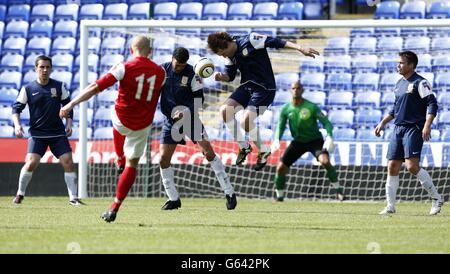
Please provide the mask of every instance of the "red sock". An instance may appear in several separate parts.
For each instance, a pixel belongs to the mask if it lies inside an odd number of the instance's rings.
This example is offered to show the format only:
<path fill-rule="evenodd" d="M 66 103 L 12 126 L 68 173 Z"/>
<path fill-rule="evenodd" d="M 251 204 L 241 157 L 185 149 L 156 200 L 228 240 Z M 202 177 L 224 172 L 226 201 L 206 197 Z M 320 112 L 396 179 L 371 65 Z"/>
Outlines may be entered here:
<path fill-rule="evenodd" d="M 116 193 L 116 199 L 117 199 L 123 202 L 132 186 L 135 180 L 136 176 L 136 168 L 128 166 L 124 168 L 124 170 L 119 179 L 118 182 Z M 117 203 L 115 201 L 111 207 L 115 210 L 118 210 L 121 204 L 122 203 Z"/>
<path fill-rule="evenodd" d="M 114 145 L 116 153 L 119 158 L 123 158 L 124 156 L 124 144 L 126 136 L 122 135 L 114 128 L 113 129 L 113 137 Z"/>

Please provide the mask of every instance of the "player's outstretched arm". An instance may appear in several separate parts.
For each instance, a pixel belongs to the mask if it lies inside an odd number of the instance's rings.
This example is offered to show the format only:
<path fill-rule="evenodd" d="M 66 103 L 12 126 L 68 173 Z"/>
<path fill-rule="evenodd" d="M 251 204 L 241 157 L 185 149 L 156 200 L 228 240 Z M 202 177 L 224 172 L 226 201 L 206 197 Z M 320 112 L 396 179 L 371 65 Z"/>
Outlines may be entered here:
<path fill-rule="evenodd" d="M 308 56 L 314 58 L 315 58 L 316 55 L 320 55 L 320 53 L 316 50 L 312 48 L 305 48 L 301 46 L 298 44 L 288 41 L 287 41 L 285 45 L 285 48 L 289 48 L 292 49 L 297 50 L 306 56 Z"/>
<path fill-rule="evenodd" d="M 80 94 L 67 104 L 65 106 L 61 108 L 60 112 L 60 116 L 61 118 L 68 117 L 70 112 L 75 106 L 84 101 L 88 101 L 91 97 L 100 92 L 98 85 L 94 82 L 87 86 L 84 90 L 80 92 Z"/>

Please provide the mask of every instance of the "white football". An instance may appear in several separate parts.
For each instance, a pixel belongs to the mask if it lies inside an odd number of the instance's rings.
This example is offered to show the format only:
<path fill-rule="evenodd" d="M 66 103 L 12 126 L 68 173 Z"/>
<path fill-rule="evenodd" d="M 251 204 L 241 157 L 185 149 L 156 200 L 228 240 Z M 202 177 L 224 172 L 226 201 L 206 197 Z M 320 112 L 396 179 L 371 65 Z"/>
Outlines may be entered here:
<path fill-rule="evenodd" d="M 194 66 L 194 72 L 198 75 L 203 78 L 207 78 L 213 75 L 215 67 L 214 68 L 214 64 L 211 59 L 210 59 L 206 57 L 203 57 L 199 59 L 199 60 Z"/>

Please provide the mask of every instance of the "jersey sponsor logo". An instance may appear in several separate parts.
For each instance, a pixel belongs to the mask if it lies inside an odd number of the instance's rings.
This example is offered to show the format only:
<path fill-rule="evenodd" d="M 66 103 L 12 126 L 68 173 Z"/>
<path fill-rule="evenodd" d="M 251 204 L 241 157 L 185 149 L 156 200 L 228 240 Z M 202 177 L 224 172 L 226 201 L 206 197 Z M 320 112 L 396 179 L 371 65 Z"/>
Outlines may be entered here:
<path fill-rule="evenodd" d="M 407 88 L 407 93 L 412 93 L 414 89 L 414 84 L 409 84 Z"/>
<path fill-rule="evenodd" d="M 56 88 L 51 88 L 50 93 L 51 91 L 51 96 L 52 98 L 57 97 L 57 92 Z"/>
<path fill-rule="evenodd" d="M 188 81 L 188 77 L 186 76 L 182 76 L 181 82 L 181 86 L 187 86 Z"/>

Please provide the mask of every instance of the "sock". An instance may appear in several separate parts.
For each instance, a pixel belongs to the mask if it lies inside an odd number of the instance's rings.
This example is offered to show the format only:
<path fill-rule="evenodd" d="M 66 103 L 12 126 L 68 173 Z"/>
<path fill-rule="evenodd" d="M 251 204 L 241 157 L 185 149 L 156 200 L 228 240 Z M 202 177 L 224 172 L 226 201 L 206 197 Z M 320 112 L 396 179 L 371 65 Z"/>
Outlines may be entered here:
<path fill-rule="evenodd" d="M 74 172 L 66 172 L 64 173 L 64 177 L 67 187 L 70 201 L 78 198 L 78 189 L 76 181 L 76 173 Z"/>
<path fill-rule="evenodd" d="M 126 197 L 134 182 L 136 177 L 136 168 L 130 166 L 126 166 L 123 172 L 120 176 L 118 182 L 115 201 L 112 207 L 114 210 L 118 210 L 121 204 Z"/>
<path fill-rule="evenodd" d="M 284 175 L 276 175 L 275 178 L 275 184 L 277 197 L 283 197 L 284 195 L 284 189 L 286 180 L 286 176 Z"/>
<path fill-rule="evenodd" d="M 330 181 L 333 188 L 337 189 L 341 188 L 341 187 L 338 182 L 338 176 L 336 170 L 334 166 L 328 166 L 330 167 L 326 168 L 327 172 L 326 171 L 326 176 Z"/>
<path fill-rule="evenodd" d="M 222 189 L 226 195 L 231 195 L 235 192 L 230 182 L 230 179 L 225 170 L 225 167 L 221 161 L 216 155 L 214 159 L 210 162 L 211 166 Z"/>
<path fill-rule="evenodd" d="M 427 171 L 422 168 L 421 168 L 417 174 L 416 175 L 416 176 L 422 185 L 427 191 L 431 196 L 433 199 L 437 199 L 440 200 L 441 198 L 440 194 L 438 193 L 436 188 L 433 183 L 431 178 Z"/>
<path fill-rule="evenodd" d="M 119 158 L 123 158 L 124 156 L 124 144 L 126 136 L 122 135 L 114 128 L 113 129 L 113 140 L 116 154 Z"/>
<path fill-rule="evenodd" d="M 169 167 L 165 169 L 160 168 L 161 176 L 162 181 L 167 195 L 170 201 L 175 201 L 179 199 L 179 195 L 175 186 L 174 181 L 174 173 L 173 168 Z"/>
<path fill-rule="evenodd" d="M 260 133 L 258 128 L 255 124 L 255 127 L 249 131 L 249 135 L 252 140 L 256 145 L 258 148 L 259 152 L 266 152 L 270 151 L 270 149 L 268 145 L 261 141 Z"/>
<path fill-rule="evenodd" d="M 395 207 L 396 195 L 399 183 L 399 176 L 392 176 L 388 175 L 386 183 L 386 192 L 387 206 L 393 208 Z"/>
<path fill-rule="evenodd" d="M 245 137 L 243 136 L 241 131 L 240 128 L 238 128 L 236 119 L 234 118 L 228 122 L 225 123 L 227 126 L 231 134 L 231 136 L 233 136 L 238 143 L 241 149 L 247 147 L 247 142 L 245 141 Z"/>
<path fill-rule="evenodd" d="M 26 189 L 28 185 L 31 180 L 33 172 L 29 172 L 22 168 L 20 173 L 19 180 L 19 187 L 17 193 L 17 195 L 20 195 L 25 196 Z"/>

